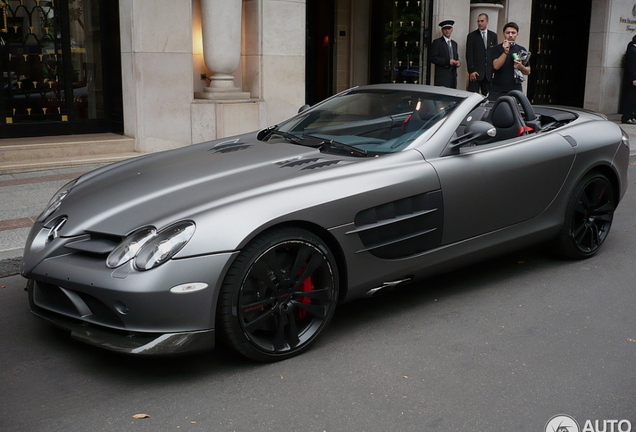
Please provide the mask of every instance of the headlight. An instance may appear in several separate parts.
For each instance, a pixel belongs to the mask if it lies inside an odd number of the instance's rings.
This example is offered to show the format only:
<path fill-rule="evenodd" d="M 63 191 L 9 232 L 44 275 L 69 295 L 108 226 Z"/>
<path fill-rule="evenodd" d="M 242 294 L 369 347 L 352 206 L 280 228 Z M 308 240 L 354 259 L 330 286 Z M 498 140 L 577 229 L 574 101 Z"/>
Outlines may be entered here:
<path fill-rule="evenodd" d="M 135 259 L 135 267 L 140 270 L 148 270 L 156 267 L 164 263 L 170 259 L 185 246 L 187 242 L 191 239 L 195 231 L 195 226 L 193 222 L 181 222 L 162 230 L 154 236 L 149 239 L 140 249 Z"/>
<path fill-rule="evenodd" d="M 131 234 L 110 253 L 107 259 L 107 266 L 111 268 L 116 268 L 134 258 L 143 246 L 156 235 L 156 229 L 150 227 L 146 227 L 138 230 Z"/>
<path fill-rule="evenodd" d="M 37 222 L 42 222 L 57 210 L 60 206 L 62 201 L 68 194 L 72 188 L 79 179 L 74 179 L 62 187 L 51 199 L 47 205 L 46 209 L 37 217 Z"/>
<path fill-rule="evenodd" d="M 625 131 L 621 129 L 622 133 L 622 144 L 630 148 L 629 137 L 629 136 Z"/>

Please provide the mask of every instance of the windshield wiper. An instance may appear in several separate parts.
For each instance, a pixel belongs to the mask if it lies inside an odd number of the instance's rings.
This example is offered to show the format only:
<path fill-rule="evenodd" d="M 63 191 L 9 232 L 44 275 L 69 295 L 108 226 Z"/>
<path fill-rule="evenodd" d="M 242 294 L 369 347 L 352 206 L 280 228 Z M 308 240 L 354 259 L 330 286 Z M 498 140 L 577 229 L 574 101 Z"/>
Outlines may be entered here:
<path fill-rule="evenodd" d="M 270 137 L 272 135 L 277 135 L 281 136 L 287 141 L 294 144 L 301 144 L 300 140 L 299 142 L 299 137 L 295 135 L 288 132 L 277 130 L 273 130 L 269 133 Z"/>
<path fill-rule="evenodd" d="M 277 135 L 283 137 L 287 141 L 291 143 L 301 145 L 306 145 L 300 141 L 305 141 L 311 139 L 312 141 L 317 140 L 321 141 L 319 145 L 322 145 L 323 138 L 307 136 L 300 136 L 284 131 L 278 130 L 278 125 L 274 125 L 260 131 L 257 136 L 257 140 L 266 141 L 273 135 Z"/>
<path fill-rule="evenodd" d="M 335 148 L 343 150 L 348 151 L 355 154 L 365 156 L 369 153 L 365 150 L 343 143 L 333 140 L 324 140 L 322 144 L 324 146 Z"/>
<path fill-rule="evenodd" d="M 279 126 L 277 125 L 272 125 L 258 132 L 256 138 L 261 141 L 265 141 L 271 136 L 273 132 L 277 130 Z"/>
<path fill-rule="evenodd" d="M 331 139 L 325 139 L 318 136 L 304 133 L 302 137 L 306 137 L 321 140 L 320 147 L 329 147 L 347 151 L 356 154 L 365 156 L 369 153 L 366 150 L 358 148 L 354 146 L 350 145 Z"/>
<path fill-rule="evenodd" d="M 282 136 L 286 140 L 291 143 L 296 144 L 300 144 L 297 136 L 290 133 L 278 130 L 279 126 L 278 125 L 274 125 L 260 131 L 257 135 L 257 139 L 261 141 L 266 141 L 273 135 L 277 135 Z"/>
<path fill-rule="evenodd" d="M 257 138 L 262 141 L 266 141 L 273 135 L 277 135 L 282 137 L 287 141 L 294 144 L 303 145 L 308 145 L 300 141 L 319 141 L 315 145 L 311 145 L 311 147 L 316 147 L 320 148 L 325 147 L 329 147 L 347 151 L 354 154 L 361 155 L 367 155 L 367 151 L 353 146 L 330 139 L 326 139 L 318 136 L 305 133 L 301 136 L 298 136 L 288 132 L 278 130 L 278 125 L 274 125 L 262 130 L 258 133 Z"/>

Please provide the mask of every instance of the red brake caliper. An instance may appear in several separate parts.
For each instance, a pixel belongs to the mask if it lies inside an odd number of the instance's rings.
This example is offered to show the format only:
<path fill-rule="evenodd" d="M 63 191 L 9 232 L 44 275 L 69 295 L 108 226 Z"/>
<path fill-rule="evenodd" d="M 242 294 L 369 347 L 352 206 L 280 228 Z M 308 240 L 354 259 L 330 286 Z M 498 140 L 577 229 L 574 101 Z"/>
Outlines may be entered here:
<path fill-rule="evenodd" d="M 303 282 L 301 287 L 301 291 L 304 292 L 312 291 L 314 288 L 314 286 L 310 276 Z M 307 314 L 307 311 L 301 308 L 298 308 L 297 313 L 296 320 L 299 321 L 305 318 Z M 312 300 L 308 297 L 301 297 L 297 300 L 301 303 L 306 304 L 310 304 Z"/>

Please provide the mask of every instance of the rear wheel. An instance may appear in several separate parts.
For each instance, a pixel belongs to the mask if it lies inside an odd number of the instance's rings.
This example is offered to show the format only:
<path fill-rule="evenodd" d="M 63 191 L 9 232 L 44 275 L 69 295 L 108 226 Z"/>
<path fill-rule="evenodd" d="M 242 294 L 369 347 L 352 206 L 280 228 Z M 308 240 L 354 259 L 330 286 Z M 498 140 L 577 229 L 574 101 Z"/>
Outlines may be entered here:
<path fill-rule="evenodd" d="M 568 204 L 565 216 L 565 221 L 557 240 L 559 250 L 563 256 L 575 259 L 581 259 L 593 256 L 598 251 L 605 240 L 610 230 L 616 205 L 614 190 L 609 180 L 603 175 L 599 173 L 590 173 L 576 186 Z"/>
<path fill-rule="evenodd" d="M 311 232 L 296 228 L 285 228 L 261 235 L 249 244 L 234 261 L 223 284 L 219 300 L 218 315 L 218 324 L 230 346 L 246 357 L 259 361 L 269 362 L 285 359 L 306 351 L 328 324 L 334 312 L 338 297 L 338 278 L 335 260 L 325 243 Z"/>

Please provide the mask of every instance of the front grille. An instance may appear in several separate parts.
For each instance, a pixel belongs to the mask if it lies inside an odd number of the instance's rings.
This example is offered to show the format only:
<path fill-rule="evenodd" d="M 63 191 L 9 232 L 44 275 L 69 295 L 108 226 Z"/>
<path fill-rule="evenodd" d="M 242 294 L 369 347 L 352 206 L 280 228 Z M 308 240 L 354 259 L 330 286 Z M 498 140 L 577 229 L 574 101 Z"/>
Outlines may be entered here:
<path fill-rule="evenodd" d="M 73 251 L 91 255 L 107 255 L 115 249 L 124 238 L 119 236 L 106 235 L 98 233 L 89 233 L 88 237 L 84 237 L 75 241 L 71 241 L 65 245 L 65 248 Z"/>
<path fill-rule="evenodd" d="M 35 281 L 33 289 L 33 301 L 36 306 L 47 311 L 57 313 L 65 316 L 111 327 L 124 328 L 124 323 L 116 312 L 103 302 L 91 295 L 86 293 L 73 290 L 48 283 Z"/>

